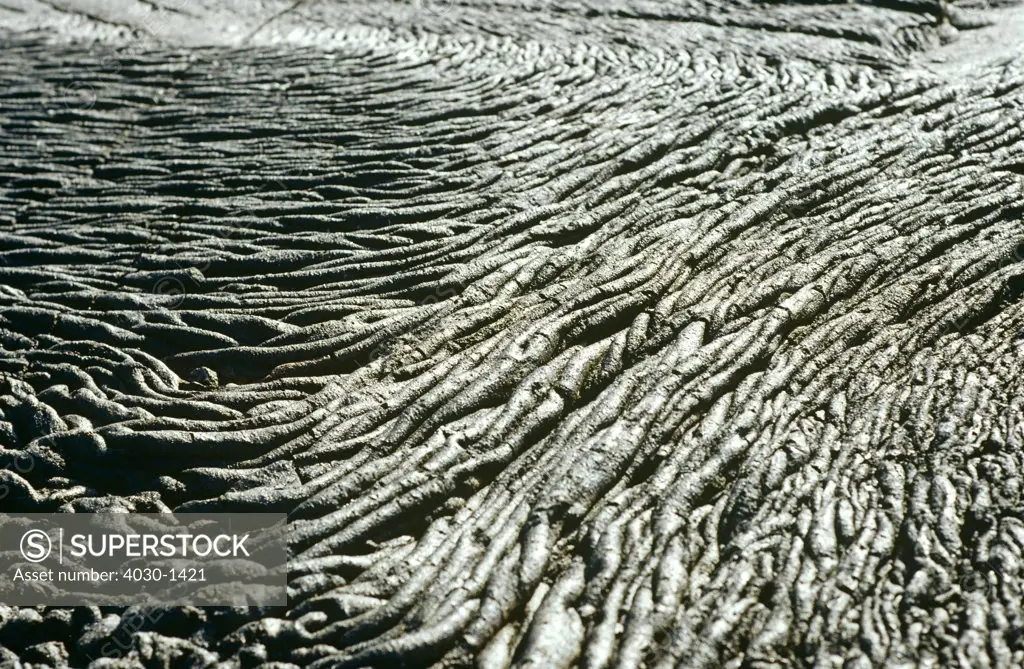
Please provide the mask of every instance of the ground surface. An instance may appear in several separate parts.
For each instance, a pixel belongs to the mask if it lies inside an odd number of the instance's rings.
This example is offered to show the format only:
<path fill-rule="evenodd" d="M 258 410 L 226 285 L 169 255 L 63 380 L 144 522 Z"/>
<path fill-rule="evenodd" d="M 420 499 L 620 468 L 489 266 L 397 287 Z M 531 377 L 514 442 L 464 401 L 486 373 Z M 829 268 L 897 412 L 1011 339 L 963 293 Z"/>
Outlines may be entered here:
<path fill-rule="evenodd" d="M 518 667 L 1020 666 L 1024 661 L 1023 370 L 1024 366 L 1024 8 L 1010 4 L 857 3 L 594 0 L 571 2 L 424 0 L 418 3 L 0 0 L 0 506 L 11 511 L 279 510 L 292 515 L 294 560 L 289 610 L 170 610 L 140 621 L 133 611 L 0 609 L 0 659 L 42 665 L 253 666 L 272 661 L 312 667 Z"/>

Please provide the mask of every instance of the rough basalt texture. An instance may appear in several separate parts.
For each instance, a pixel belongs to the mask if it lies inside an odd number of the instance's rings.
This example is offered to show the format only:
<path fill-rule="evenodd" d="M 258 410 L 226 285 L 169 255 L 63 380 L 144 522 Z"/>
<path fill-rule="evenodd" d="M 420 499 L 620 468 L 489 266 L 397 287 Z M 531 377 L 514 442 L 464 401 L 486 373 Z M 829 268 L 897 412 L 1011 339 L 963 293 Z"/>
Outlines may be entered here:
<path fill-rule="evenodd" d="M 504 668 L 1018 666 L 1024 663 L 1024 364 L 1024 8 L 1008 3 L 937 4 L 920 0 L 843 3 L 676 0 L 329 2 L 2 0 L 0 15 L 0 502 L 4 511 L 287 511 L 293 524 L 289 609 L 0 609 L 0 660 L 56 666 L 392 667 Z"/>

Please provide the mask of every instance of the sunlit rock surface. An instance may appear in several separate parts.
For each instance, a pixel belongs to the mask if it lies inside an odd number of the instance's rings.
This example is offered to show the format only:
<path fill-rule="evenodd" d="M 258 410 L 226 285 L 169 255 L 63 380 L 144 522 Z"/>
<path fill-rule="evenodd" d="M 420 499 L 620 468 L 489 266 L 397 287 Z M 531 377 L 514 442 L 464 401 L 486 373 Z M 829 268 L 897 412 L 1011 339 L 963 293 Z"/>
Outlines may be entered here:
<path fill-rule="evenodd" d="M 503 668 L 1019 666 L 1024 662 L 1022 477 L 1024 402 L 1024 8 L 1009 3 L 632 1 L 214 2 L 210 0 L 1 0 L 0 18 L 0 509 L 7 511 L 281 511 L 291 514 L 293 562 L 288 610 L 0 609 L 0 660 L 54 666 L 476 667 Z"/>

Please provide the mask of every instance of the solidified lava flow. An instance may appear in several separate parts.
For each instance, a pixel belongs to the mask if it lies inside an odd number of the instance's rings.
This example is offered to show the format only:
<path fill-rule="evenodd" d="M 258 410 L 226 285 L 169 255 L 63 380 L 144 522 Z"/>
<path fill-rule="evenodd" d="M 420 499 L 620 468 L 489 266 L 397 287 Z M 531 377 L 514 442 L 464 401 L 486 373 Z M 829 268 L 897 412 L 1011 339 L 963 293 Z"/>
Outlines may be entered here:
<path fill-rule="evenodd" d="M 136 626 L 131 608 L 0 607 L 0 664 L 63 667 L 423 667 L 504 669 L 721 667 L 1024 666 L 1024 52 L 1024 7 L 1013 2 L 682 0 L 420 0 L 415 2 L 182 0 L 0 0 L 0 510 L 7 512 L 285 512 L 289 519 L 288 608 L 170 608 Z"/>

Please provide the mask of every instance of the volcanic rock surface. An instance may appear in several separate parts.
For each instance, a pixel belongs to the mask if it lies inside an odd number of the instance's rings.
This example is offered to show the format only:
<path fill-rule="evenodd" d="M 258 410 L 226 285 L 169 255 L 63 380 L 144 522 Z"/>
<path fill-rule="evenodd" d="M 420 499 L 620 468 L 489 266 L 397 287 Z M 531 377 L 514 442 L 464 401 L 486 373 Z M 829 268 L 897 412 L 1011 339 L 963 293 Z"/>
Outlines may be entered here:
<path fill-rule="evenodd" d="M 1005 2 L 669 0 L 423 0 L 416 2 L 145 0 L 0 0 L 0 507 L 5 511 L 282 511 L 292 523 L 288 609 L 0 609 L 0 659 L 25 666 L 462 667 L 507 668 L 1017 666 L 1024 664 L 1024 379 L 1024 7 Z"/>

